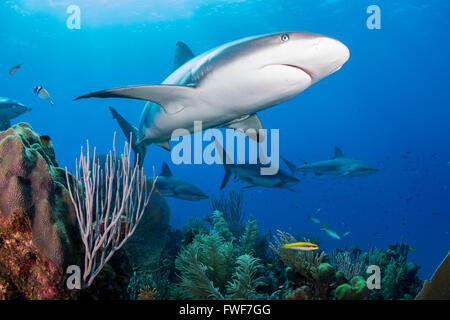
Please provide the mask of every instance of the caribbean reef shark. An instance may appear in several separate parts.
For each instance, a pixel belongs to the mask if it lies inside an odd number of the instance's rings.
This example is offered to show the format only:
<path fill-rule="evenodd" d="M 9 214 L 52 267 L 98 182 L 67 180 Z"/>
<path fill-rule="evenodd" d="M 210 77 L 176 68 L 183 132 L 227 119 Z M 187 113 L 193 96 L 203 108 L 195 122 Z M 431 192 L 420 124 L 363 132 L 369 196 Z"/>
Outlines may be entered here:
<path fill-rule="evenodd" d="M 342 177 L 345 176 L 353 177 L 366 176 L 373 174 L 379 171 L 379 170 L 361 161 L 352 159 L 346 158 L 341 150 L 337 147 L 335 147 L 335 152 L 332 159 L 308 164 L 299 167 L 292 163 L 282 157 L 282 159 L 294 174 L 302 171 L 305 175 L 308 173 L 313 173 L 318 176 L 323 175 L 334 175 Z"/>
<path fill-rule="evenodd" d="M 222 156 L 222 161 L 225 171 L 224 178 L 220 190 L 224 188 L 230 179 L 232 172 L 239 179 L 247 182 L 252 185 L 243 188 L 250 188 L 256 186 L 260 186 L 270 188 L 284 188 L 295 192 L 295 190 L 291 188 L 301 180 L 288 173 L 280 169 L 278 169 L 277 173 L 273 175 L 265 175 L 261 174 L 261 167 L 267 166 L 268 168 L 269 164 L 265 165 L 261 164 L 258 160 L 257 164 L 234 164 L 232 160 L 220 144 L 215 139 L 215 142 L 218 154 Z"/>
<path fill-rule="evenodd" d="M 197 201 L 209 198 L 206 194 L 197 187 L 187 182 L 173 176 L 167 164 L 163 161 L 162 169 L 156 181 L 156 188 L 163 196 L 167 196 L 190 201 Z"/>
<path fill-rule="evenodd" d="M 131 132 L 137 142 L 133 144 L 135 152 L 140 153 L 139 162 L 143 161 L 147 147 L 154 143 L 170 151 L 169 140 L 187 134 L 175 129 L 182 128 L 194 132 L 194 121 L 202 121 L 202 129 L 226 127 L 245 132 L 253 139 L 262 141 L 265 136 L 257 134 L 262 127 L 257 112 L 279 104 L 293 98 L 315 83 L 340 69 L 349 58 L 349 49 L 339 41 L 322 35 L 300 32 L 283 32 L 250 37 L 224 44 L 195 57 L 190 49 L 183 43 L 177 43 L 175 58 L 175 71 L 159 85 L 149 85 L 131 86 L 105 90 L 83 95 L 73 100 L 89 98 L 124 98 L 150 101 L 145 106 L 141 115 L 138 129 L 124 120 L 126 124 L 125 136 L 129 137 Z"/>
<path fill-rule="evenodd" d="M 10 120 L 19 116 L 22 114 L 27 113 L 33 109 L 28 108 L 21 103 L 17 101 L 8 98 L 4 98 L 0 97 L 0 130 L 5 130 L 9 128 L 11 124 Z"/>

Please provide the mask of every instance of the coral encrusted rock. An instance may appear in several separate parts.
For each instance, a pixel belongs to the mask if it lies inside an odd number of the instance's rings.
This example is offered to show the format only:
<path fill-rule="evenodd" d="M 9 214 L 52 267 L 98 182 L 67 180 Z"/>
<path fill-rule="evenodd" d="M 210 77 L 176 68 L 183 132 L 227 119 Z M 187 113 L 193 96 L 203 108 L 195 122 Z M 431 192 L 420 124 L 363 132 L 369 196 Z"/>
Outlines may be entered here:
<path fill-rule="evenodd" d="M 77 260 L 81 257 L 80 251 L 81 247 L 78 228 L 73 206 L 66 185 L 65 169 L 58 168 L 53 147 L 44 140 L 26 123 L 19 123 L 7 130 L 0 133 L 0 299 L 5 288 L 16 288 L 19 296 L 32 299 L 61 298 L 55 283 L 61 280 L 64 267 L 71 264 L 78 264 Z"/>

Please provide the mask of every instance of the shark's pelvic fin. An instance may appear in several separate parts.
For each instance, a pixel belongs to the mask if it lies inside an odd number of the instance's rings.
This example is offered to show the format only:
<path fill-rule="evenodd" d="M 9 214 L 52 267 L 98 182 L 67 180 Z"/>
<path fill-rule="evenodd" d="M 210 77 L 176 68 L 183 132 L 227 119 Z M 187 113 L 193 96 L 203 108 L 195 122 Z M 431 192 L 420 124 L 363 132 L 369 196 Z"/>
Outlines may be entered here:
<path fill-rule="evenodd" d="M 229 180 L 231 176 L 232 171 L 231 173 L 230 165 L 228 164 L 232 163 L 232 160 L 231 160 L 226 152 L 220 144 L 214 139 L 217 151 L 221 156 L 222 154 L 222 160 L 225 171 L 225 173 L 223 181 L 221 186 L 220 189 L 221 190 L 225 187 Z"/>
<path fill-rule="evenodd" d="M 133 86 L 109 89 L 88 94 L 75 98 L 74 100 L 84 99 L 93 97 L 98 98 L 124 98 L 151 101 L 161 106 L 168 114 L 174 114 L 179 112 L 184 109 L 184 105 L 180 102 L 187 99 L 189 100 L 191 96 L 195 91 L 195 87 L 171 85 L 142 85 L 140 86 Z"/>
<path fill-rule="evenodd" d="M 155 142 L 155 144 L 161 147 L 167 151 L 170 151 L 171 150 L 170 146 L 169 141 L 165 141 L 167 142 Z"/>
<path fill-rule="evenodd" d="M 265 138 L 265 134 L 262 130 L 263 128 L 260 120 L 256 113 L 251 115 L 247 115 L 234 120 L 226 124 L 224 127 L 226 127 L 240 131 L 244 133 L 252 139 L 258 142 L 262 142 Z"/>
<path fill-rule="evenodd" d="M 130 143 L 132 148 L 135 153 L 135 166 L 138 158 L 139 167 L 142 167 L 146 152 L 146 146 L 142 144 L 138 143 L 138 129 L 132 125 L 116 111 L 113 107 L 109 106 L 111 112 L 114 120 L 116 119 L 121 129 Z M 129 140 L 131 135 L 131 141 Z"/>
<path fill-rule="evenodd" d="M 181 42 L 177 42 L 175 50 L 174 63 L 174 70 L 178 69 L 181 66 L 193 58 L 194 58 L 194 55 L 190 49 L 185 43 Z"/>
<path fill-rule="evenodd" d="M 169 177 L 173 176 L 172 175 L 171 171 L 169 167 L 166 162 L 163 162 L 161 171 L 160 176 Z"/>
<path fill-rule="evenodd" d="M 344 158 L 344 155 L 342 151 L 336 146 L 335 145 L 334 155 L 333 159 L 340 158 Z"/>

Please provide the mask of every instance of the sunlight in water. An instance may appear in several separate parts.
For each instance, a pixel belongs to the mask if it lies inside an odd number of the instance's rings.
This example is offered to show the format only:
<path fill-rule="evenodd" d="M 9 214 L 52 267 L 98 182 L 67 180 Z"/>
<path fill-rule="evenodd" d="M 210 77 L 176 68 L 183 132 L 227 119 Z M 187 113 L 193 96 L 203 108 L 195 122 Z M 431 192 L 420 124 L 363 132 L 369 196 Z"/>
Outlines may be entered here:
<path fill-rule="evenodd" d="M 6 0 L 6 4 L 13 8 L 21 15 L 29 15 L 39 12 L 52 15 L 59 18 L 64 18 L 68 16 L 67 10 L 70 6 L 74 5 L 79 7 L 84 23 L 91 25 L 102 25 L 111 23 L 111 17 L 114 17 L 114 23 L 128 23 L 162 21 L 188 18 L 192 16 L 195 10 L 205 6 L 220 6 L 236 2 L 242 2 L 245 0 L 75 0 Z"/>

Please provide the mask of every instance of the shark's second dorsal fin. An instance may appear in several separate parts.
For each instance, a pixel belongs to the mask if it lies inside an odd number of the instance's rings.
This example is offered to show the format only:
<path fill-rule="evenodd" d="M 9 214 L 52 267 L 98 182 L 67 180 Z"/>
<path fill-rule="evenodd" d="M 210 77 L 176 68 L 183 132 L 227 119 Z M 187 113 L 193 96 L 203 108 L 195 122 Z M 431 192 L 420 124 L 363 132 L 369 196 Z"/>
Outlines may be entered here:
<path fill-rule="evenodd" d="M 175 50 L 174 63 L 174 70 L 178 69 L 181 66 L 193 58 L 194 58 L 194 55 L 190 49 L 185 43 L 181 42 L 177 42 Z"/>
<path fill-rule="evenodd" d="M 336 146 L 335 145 L 334 155 L 333 159 L 340 158 L 344 158 L 344 155 L 342 151 Z"/>
<path fill-rule="evenodd" d="M 162 170 L 161 171 L 160 176 L 169 177 L 173 176 L 172 175 L 171 171 L 166 162 L 163 162 L 162 166 Z"/>

